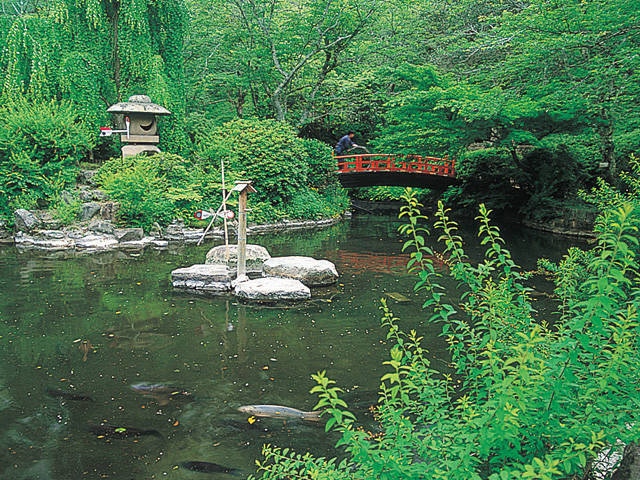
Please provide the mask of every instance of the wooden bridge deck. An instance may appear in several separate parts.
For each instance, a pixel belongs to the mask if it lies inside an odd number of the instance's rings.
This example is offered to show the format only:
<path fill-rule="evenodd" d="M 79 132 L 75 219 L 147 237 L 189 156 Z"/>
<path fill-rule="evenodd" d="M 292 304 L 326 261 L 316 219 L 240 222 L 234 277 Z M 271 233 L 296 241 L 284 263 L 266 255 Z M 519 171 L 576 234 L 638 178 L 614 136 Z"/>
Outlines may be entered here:
<path fill-rule="evenodd" d="M 455 168 L 455 161 L 447 158 L 427 157 L 416 155 L 382 154 L 358 154 L 354 155 L 336 156 L 339 180 L 342 185 L 347 188 L 352 188 L 368 186 L 407 186 L 437 189 L 443 189 L 450 185 L 457 183 Z"/>

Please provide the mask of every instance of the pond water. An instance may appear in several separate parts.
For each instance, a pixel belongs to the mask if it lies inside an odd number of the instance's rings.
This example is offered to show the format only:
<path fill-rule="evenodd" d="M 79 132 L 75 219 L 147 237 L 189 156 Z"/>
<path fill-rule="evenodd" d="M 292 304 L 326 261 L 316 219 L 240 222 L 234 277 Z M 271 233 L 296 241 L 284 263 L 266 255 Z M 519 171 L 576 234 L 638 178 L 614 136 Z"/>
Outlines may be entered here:
<path fill-rule="evenodd" d="M 380 298 L 385 296 L 404 328 L 416 328 L 424 338 L 436 365 L 446 366 L 446 349 L 438 335 L 439 327 L 427 324 L 421 308 L 422 296 L 413 293 L 414 277 L 404 271 L 407 255 L 402 253 L 397 218 L 390 216 L 357 215 L 339 224 L 322 230 L 250 237 L 249 242 L 265 246 L 273 256 L 304 255 L 332 260 L 341 274 L 338 285 L 314 290 L 311 302 L 281 307 L 246 305 L 229 296 L 211 297 L 188 295 L 171 289 L 170 271 L 201 262 L 214 242 L 198 247 L 191 245 L 135 253 L 45 254 L 4 247 L 0 252 L 0 479 L 193 479 L 207 476 L 180 466 L 185 461 L 205 461 L 236 469 L 232 474 L 215 473 L 214 478 L 244 478 L 252 473 L 264 442 L 335 457 L 335 434 L 327 434 L 319 422 L 247 417 L 236 408 L 247 404 L 277 404 L 311 411 L 316 401 L 308 392 L 314 384 L 310 374 L 323 370 L 341 386 L 365 428 L 373 427 L 366 407 L 376 402 L 376 392 L 389 349 L 380 325 Z M 557 260 L 575 240 L 520 229 L 503 231 L 516 262 L 532 269 L 540 255 Z M 146 382 L 167 384 L 168 391 L 147 396 L 130 386 Z"/>

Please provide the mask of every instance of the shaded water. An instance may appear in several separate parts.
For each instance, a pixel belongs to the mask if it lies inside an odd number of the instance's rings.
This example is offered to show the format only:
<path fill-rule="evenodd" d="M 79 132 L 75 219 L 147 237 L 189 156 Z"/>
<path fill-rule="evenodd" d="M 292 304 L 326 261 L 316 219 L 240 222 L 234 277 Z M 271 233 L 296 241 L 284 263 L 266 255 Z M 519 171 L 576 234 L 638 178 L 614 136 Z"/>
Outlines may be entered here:
<path fill-rule="evenodd" d="M 438 337 L 439 327 L 425 324 L 421 297 L 413 293 L 414 278 L 403 271 L 407 256 L 401 253 L 402 241 L 397 233 L 398 222 L 394 217 L 356 216 L 338 225 L 319 231 L 252 237 L 248 241 L 266 246 L 272 256 L 306 255 L 333 261 L 341 275 L 338 285 L 313 291 L 313 300 L 301 305 L 275 308 L 240 304 L 235 298 L 190 296 L 171 289 L 170 271 L 202 261 L 211 245 L 178 247 L 165 251 L 79 255 L 21 252 L 9 246 L 0 251 L 0 479 L 103 479 L 201 478 L 205 475 L 179 467 L 185 461 L 209 461 L 240 470 L 234 474 L 216 474 L 216 478 L 243 478 L 252 472 L 264 442 L 335 457 L 335 438 L 315 422 L 260 419 L 252 423 L 236 407 L 248 404 L 278 404 L 311 411 L 316 400 L 307 393 L 313 385 L 310 375 L 322 369 L 346 391 L 347 400 L 356 407 L 360 419 L 370 427 L 366 407 L 374 402 L 388 347 L 380 324 L 379 298 L 391 294 L 390 304 L 405 328 L 416 328 L 424 336 L 436 366 L 447 362 L 445 348 Z M 573 241 L 527 231 L 504 232 L 516 261 L 531 269 L 539 255 L 557 259 Z M 130 387 L 141 382 L 166 383 L 172 388 L 164 397 L 145 396 Z M 112 426 L 116 434 L 104 436 L 89 431 L 100 423 Z M 126 436 L 134 428 L 145 430 L 148 435 Z M 72 391 L 80 400 L 61 396 Z"/>

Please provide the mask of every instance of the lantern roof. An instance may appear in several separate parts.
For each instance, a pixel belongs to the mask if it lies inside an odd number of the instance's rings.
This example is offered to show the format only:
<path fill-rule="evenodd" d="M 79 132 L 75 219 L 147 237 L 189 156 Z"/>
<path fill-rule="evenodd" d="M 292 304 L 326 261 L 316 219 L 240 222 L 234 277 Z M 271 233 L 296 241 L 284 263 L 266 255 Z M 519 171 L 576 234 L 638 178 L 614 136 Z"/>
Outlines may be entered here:
<path fill-rule="evenodd" d="M 129 98 L 127 102 L 121 102 L 108 107 L 107 112 L 114 113 L 144 113 L 158 115 L 169 115 L 172 113 L 166 108 L 151 102 L 150 96 L 145 95 L 134 95 Z"/>

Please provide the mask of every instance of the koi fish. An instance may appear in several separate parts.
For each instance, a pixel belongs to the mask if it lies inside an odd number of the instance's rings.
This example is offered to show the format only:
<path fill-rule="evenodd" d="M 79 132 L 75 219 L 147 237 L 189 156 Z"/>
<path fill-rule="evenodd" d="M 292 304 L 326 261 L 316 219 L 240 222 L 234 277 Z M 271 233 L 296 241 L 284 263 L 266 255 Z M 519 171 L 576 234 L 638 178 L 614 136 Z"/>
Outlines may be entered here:
<path fill-rule="evenodd" d="M 54 388 L 46 388 L 46 394 L 52 397 L 61 398 L 66 400 L 83 401 L 87 401 L 94 402 L 93 398 L 85 394 L 77 393 L 72 392 Z"/>
<path fill-rule="evenodd" d="M 238 407 L 238 411 L 252 416 L 259 417 L 279 418 L 288 419 L 294 419 L 312 421 L 320 421 L 320 416 L 322 412 L 316 411 L 308 411 L 308 412 L 289 407 L 277 405 L 246 405 L 244 406 Z"/>
<path fill-rule="evenodd" d="M 225 473 L 233 475 L 236 475 L 240 473 L 240 470 L 233 468 L 223 466 L 215 463 L 199 461 L 187 461 L 180 464 L 181 467 L 191 471 L 203 473 Z"/>

